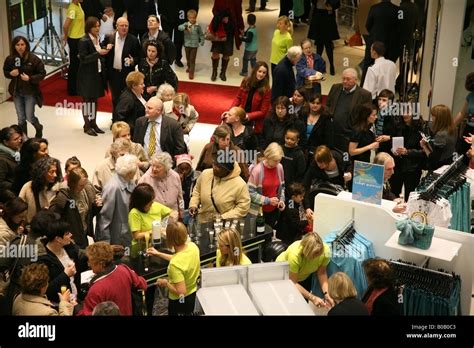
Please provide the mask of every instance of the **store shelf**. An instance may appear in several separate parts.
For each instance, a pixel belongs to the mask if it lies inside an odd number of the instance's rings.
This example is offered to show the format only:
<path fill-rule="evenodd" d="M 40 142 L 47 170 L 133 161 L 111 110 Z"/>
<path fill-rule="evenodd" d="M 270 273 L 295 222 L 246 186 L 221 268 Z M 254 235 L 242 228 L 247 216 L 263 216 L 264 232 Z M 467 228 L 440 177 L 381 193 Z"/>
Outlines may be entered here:
<path fill-rule="evenodd" d="M 398 238 L 401 231 L 396 231 L 391 237 L 385 244 L 386 247 L 397 249 L 433 258 L 450 262 L 456 256 L 457 256 L 462 244 L 455 242 L 439 238 L 433 237 L 431 247 L 427 250 L 420 249 L 412 246 L 406 246 L 398 244 Z"/>

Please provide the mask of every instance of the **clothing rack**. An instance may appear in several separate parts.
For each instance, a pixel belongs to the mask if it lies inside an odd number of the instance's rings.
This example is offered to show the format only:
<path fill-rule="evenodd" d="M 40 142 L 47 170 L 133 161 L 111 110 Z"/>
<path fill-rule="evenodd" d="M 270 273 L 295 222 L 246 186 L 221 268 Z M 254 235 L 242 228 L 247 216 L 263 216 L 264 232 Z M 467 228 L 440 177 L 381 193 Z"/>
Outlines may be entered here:
<path fill-rule="evenodd" d="M 463 173 L 467 169 L 463 162 L 465 156 L 463 155 L 457 158 L 447 169 L 425 188 L 419 193 L 421 199 L 428 200 L 434 196 L 437 190 L 438 190 L 447 182 L 451 179 Z"/>
<path fill-rule="evenodd" d="M 389 263 L 404 266 L 409 267 L 420 270 L 428 271 L 428 272 L 442 275 L 453 278 L 456 275 L 453 273 L 448 273 L 441 271 L 431 269 L 423 267 L 421 267 L 415 264 L 400 260 L 397 261 L 393 260 L 389 260 Z"/>

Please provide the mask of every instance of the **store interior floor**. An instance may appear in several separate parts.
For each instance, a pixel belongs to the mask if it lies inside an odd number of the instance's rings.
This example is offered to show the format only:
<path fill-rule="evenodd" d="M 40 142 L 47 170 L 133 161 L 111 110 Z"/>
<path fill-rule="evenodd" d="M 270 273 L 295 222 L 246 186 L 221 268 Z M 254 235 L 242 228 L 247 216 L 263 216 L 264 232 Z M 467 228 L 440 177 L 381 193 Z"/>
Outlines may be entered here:
<path fill-rule="evenodd" d="M 56 157 L 63 163 L 69 157 L 76 155 L 82 162 L 84 167 L 92 178 L 94 167 L 102 160 L 106 149 L 112 141 L 112 135 L 109 129 L 111 121 L 111 115 L 107 113 L 98 113 L 98 125 L 107 133 L 96 137 L 86 136 L 82 129 L 83 121 L 79 110 L 70 110 L 64 113 L 62 108 L 49 107 L 38 108 L 36 113 L 44 127 L 44 137 L 50 141 L 50 155 Z M 364 47 L 353 47 L 345 46 L 344 42 L 352 33 L 350 26 L 340 25 L 339 30 L 342 39 L 334 42 L 335 48 L 334 52 L 336 75 L 332 76 L 328 73 L 322 87 L 323 94 L 327 94 L 333 83 L 340 83 L 340 74 L 345 67 L 356 67 L 362 59 L 364 52 Z M 270 0 L 267 4 L 267 11 L 256 11 L 259 42 L 259 49 L 257 59 L 269 62 L 272 36 L 274 31 L 279 12 L 279 0 Z M 209 140 L 215 126 L 207 124 L 197 123 L 191 133 L 190 149 L 195 158 L 193 163 L 197 163 L 197 159 L 203 147 Z M 205 45 L 198 50 L 197 67 L 194 82 L 211 83 L 210 78 L 211 73 L 210 42 L 206 41 Z M 226 82 L 218 80 L 213 83 L 231 86 L 239 86 L 243 77 L 239 76 L 240 64 L 243 53 L 243 47 L 240 51 L 234 50 L 234 55 L 227 74 L 228 78 Z M 1 127 L 16 123 L 16 113 L 12 101 L 0 104 Z M 213 0 L 201 0 L 198 21 L 203 28 L 211 21 Z M 299 44 L 306 36 L 309 26 L 301 23 L 294 31 L 293 40 L 295 44 Z M 44 30 L 43 20 L 38 20 L 33 24 L 36 40 L 40 37 Z M 189 81 L 185 68 L 173 67 L 181 81 Z M 53 23 L 60 36 L 59 8 L 54 9 Z M 15 35 L 26 35 L 26 26 L 15 31 Z M 248 1 L 243 0 L 243 10 L 248 7 Z M 68 101 L 58 100 L 61 105 L 65 105 Z M 32 135 L 34 131 L 30 124 L 29 131 Z M 209 96 L 209 103 L 212 103 L 212 96 Z M 196 110 L 200 113 L 205 113 L 205 110 Z M 327 61 L 325 52 L 322 57 Z M 247 14 L 244 10 L 244 22 Z M 48 67 L 49 72 L 55 67 Z"/>

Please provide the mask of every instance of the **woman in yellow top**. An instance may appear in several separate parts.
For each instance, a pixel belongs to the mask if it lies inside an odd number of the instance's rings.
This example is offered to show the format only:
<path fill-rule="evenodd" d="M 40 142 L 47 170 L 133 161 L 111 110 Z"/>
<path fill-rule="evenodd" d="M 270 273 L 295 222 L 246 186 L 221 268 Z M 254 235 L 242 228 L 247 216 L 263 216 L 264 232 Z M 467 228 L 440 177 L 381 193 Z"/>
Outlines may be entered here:
<path fill-rule="evenodd" d="M 216 267 L 228 266 L 245 265 L 253 264 L 248 257 L 243 253 L 241 239 L 240 235 L 233 227 L 228 229 L 224 229 L 218 236 L 218 246 L 216 262 Z"/>
<path fill-rule="evenodd" d="M 168 313 L 170 316 L 183 315 L 191 315 L 194 311 L 197 286 L 197 280 L 200 274 L 200 252 L 198 247 L 192 242 L 187 242 L 188 236 L 186 226 L 180 222 L 173 222 L 167 226 L 166 233 L 166 243 L 169 248 L 174 248 L 175 254 L 171 255 L 157 251 L 154 247 L 147 249 L 147 253 L 151 255 L 160 257 L 169 262 L 167 271 L 168 279 L 158 279 L 156 285 L 163 287 L 167 287 L 169 291 Z"/>
<path fill-rule="evenodd" d="M 165 216 L 170 216 L 177 220 L 178 216 L 178 213 L 163 205 L 154 201 L 155 196 L 153 188 L 149 184 L 143 183 L 136 186 L 130 197 L 128 221 L 133 238 L 131 246 L 132 255 L 136 255 L 139 250 L 145 251 L 148 247 L 148 243 L 152 229 L 152 223 L 156 220 L 161 221 Z M 141 239 L 145 241 L 144 243 L 140 243 Z"/>
<path fill-rule="evenodd" d="M 334 303 L 333 299 L 328 295 L 328 278 L 326 268 L 330 261 L 330 249 L 328 245 L 324 244 L 321 238 L 317 233 L 313 232 L 306 235 L 299 241 L 294 242 L 288 247 L 286 251 L 279 255 L 276 261 L 278 262 L 287 261 L 289 264 L 290 278 L 303 296 L 303 297 L 312 302 L 318 307 L 323 306 L 333 307 Z M 311 293 L 312 281 L 312 276 L 313 271 L 317 275 L 321 289 L 324 295 L 324 299 L 319 298 Z"/>
<path fill-rule="evenodd" d="M 271 55 L 270 61 L 271 63 L 271 68 L 272 76 L 274 70 L 276 66 L 280 61 L 286 54 L 289 48 L 293 46 L 292 32 L 293 30 L 291 22 L 287 16 L 280 16 L 277 21 L 277 28 L 274 32 L 272 40 Z"/>
<path fill-rule="evenodd" d="M 69 57 L 70 59 L 69 63 L 67 85 L 68 91 L 68 95 L 73 96 L 77 95 L 77 76 L 80 62 L 78 56 L 78 44 L 80 40 L 85 34 L 85 15 L 80 3 L 80 0 L 72 0 L 67 9 L 67 14 L 63 26 L 63 41 L 69 45 Z"/>

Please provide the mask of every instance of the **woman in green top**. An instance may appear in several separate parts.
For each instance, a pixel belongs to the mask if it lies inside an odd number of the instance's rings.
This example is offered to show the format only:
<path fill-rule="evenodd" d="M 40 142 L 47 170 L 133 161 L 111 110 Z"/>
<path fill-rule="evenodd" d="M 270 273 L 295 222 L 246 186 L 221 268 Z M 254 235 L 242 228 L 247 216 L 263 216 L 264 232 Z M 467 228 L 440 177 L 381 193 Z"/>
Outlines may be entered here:
<path fill-rule="evenodd" d="M 304 236 L 301 241 L 296 241 L 289 246 L 286 251 L 279 255 L 276 261 L 279 262 L 286 261 L 289 263 L 290 277 L 304 298 L 312 302 L 318 307 L 325 306 L 332 307 L 335 303 L 328 293 L 328 278 L 326 268 L 330 261 L 330 249 L 328 245 L 324 244 L 321 238 L 317 233 L 313 232 Z M 311 274 L 315 272 L 324 295 L 324 299 L 319 298 L 311 293 L 312 281 Z"/>
<path fill-rule="evenodd" d="M 153 189 L 150 184 L 143 183 L 136 186 L 130 197 L 128 221 L 133 238 L 131 246 L 132 246 L 132 255 L 136 255 L 139 250 L 143 251 L 147 249 L 152 229 L 152 223 L 156 220 L 161 221 L 165 216 L 170 216 L 177 221 L 178 213 L 160 203 L 154 202 L 155 194 Z M 141 239 L 145 241 L 144 243 L 140 243 Z"/>
<path fill-rule="evenodd" d="M 197 282 L 200 272 L 200 255 L 199 248 L 192 242 L 187 242 L 188 236 L 186 226 L 180 222 L 173 222 L 167 226 L 166 233 L 166 243 L 169 248 L 174 248 L 175 254 L 171 255 L 157 251 L 155 248 L 148 248 L 147 253 L 154 256 L 157 256 L 169 261 L 167 272 L 169 279 L 158 279 L 156 285 L 163 287 L 167 287 L 169 291 L 168 314 L 172 316 L 181 315 L 191 315 L 194 311 L 197 286 Z"/>
<path fill-rule="evenodd" d="M 228 266 L 245 265 L 252 264 L 249 258 L 243 253 L 241 239 L 239 232 L 232 228 L 224 229 L 218 236 L 218 246 L 216 262 L 216 267 Z"/>
<path fill-rule="evenodd" d="M 272 76 L 276 66 L 280 61 L 286 54 L 289 48 L 293 46 L 292 32 L 293 32 L 292 24 L 287 16 L 280 16 L 277 21 L 277 28 L 274 32 L 272 40 L 271 53 L 270 59 Z"/>

